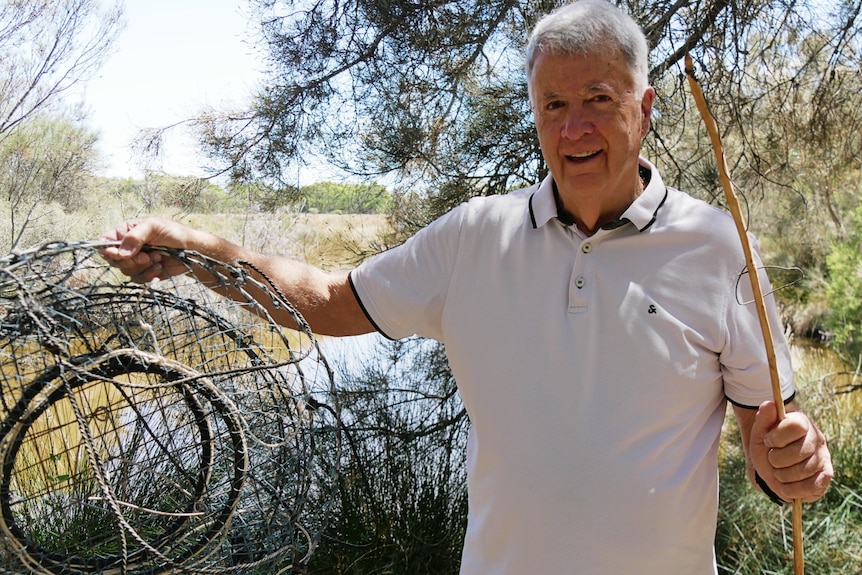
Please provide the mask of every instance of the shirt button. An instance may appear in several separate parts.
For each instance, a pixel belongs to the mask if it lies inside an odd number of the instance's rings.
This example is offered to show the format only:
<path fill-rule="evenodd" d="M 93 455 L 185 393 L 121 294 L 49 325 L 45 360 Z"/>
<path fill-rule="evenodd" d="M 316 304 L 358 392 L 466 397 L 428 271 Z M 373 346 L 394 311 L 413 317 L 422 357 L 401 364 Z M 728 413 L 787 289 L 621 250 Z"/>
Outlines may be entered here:
<path fill-rule="evenodd" d="M 578 289 L 580 289 L 584 287 L 586 283 L 584 277 L 580 277 L 576 279 L 575 284 Z"/>
<path fill-rule="evenodd" d="M 590 243 L 584 243 L 581 248 L 583 253 L 587 253 L 591 252 L 592 248 L 592 244 Z"/>

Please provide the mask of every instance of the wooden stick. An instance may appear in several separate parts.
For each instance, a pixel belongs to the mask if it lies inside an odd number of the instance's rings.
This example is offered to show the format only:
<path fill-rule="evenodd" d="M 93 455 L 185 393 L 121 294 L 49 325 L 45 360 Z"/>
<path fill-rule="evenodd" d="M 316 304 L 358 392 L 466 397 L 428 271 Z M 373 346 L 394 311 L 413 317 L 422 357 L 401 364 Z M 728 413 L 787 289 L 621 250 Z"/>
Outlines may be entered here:
<path fill-rule="evenodd" d="M 735 189 L 729 175 L 726 159 L 715 120 L 709 110 L 701 88 L 695 78 L 691 55 L 685 54 L 685 69 L 696 105 L 705 123 L 715 155 L 721 183 L 724 190 L 728 206 L 735 222 L 742 246 L 753 293 L 753 297 L 762 331 L 769 369 L 773 397 L 778 413 L 779 420 L 783 420 L 787 416 L 782 395 L 772 334 L 766 310 L 764 298 L 747 231 Z M 792 517 L 794 560 L 794 575 L 804 575 L 804 562 L 802 532 L 802 499 L 794 499 L 792 506 Z"/>

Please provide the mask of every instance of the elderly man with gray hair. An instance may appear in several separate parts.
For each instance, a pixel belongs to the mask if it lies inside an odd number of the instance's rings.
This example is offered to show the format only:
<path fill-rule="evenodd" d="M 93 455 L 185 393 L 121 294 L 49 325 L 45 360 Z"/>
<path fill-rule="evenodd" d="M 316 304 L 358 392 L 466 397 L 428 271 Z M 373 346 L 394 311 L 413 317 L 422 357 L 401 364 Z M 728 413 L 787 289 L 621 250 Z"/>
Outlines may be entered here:
<path fill-rule="evenodd" d="M 739 423 L 750 475 L 773 499 L 814 501 L 824 494 L 834 473 L 824 435 L 797 409 L 787 342 L 774 336 L 788 416 L 779 423 L 755 309 L 737 303 L 736 282 L 746 263 L 729 215 L 664 184 L 657 168 L 640 155 L 641 143 L 648 130 L 655 93 L 647 82 L 648 47 L 641 29 L 629 16 L 604 0 L 579 0 L 545 16 L 535 27 L 526 52 L 529 98 L 549 176 L 537 185 L 501 196 L 475 198 L 439 218 L 401 246 L 371 258 L 350 272 L 328 273 L 299 262 L 251 252 L 215 236 L 165 220 L 127 221 L 102 237 L 123 241 L 119 247 L 106 249 L 103 256 L 138 282 L 180 273 L 169 258 L 140 249 L 149 244 L 196 250 L 224 261 L 249 260 L 275 280 L 319 334 L 348 335 L 377 331 L 394 340 L 416 334 L 442 341 L 472 423 L 467 455 L 469 512 L 461 575 L 583 574 L 588 575 L 712 575 L 717 572 L 713 550 L 718 500 L 717 451 L 728 400 Z M 774 300 L 768 299 L 768 311 L 776 318 Z"/>

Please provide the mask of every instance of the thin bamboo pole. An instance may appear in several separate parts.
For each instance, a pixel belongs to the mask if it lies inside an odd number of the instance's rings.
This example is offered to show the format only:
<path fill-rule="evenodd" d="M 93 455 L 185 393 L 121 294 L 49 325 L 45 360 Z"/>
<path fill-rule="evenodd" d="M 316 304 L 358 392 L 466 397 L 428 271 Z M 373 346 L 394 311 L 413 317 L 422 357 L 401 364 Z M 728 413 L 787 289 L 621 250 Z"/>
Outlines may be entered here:
<path fill-rule="evenodd" d="M 693 61 L 687 53 L 685 59 L 685 68 L 694 100 L 706 126 L 715 155 L 721 183 L 725 193 L 727 203 L 734 220 L 742 246 L 753 293 L 753 297 L 762 331 L 769 369 L 773 398 L 777 408 L 779 420 L 783 420 L 786 415 L 781 389 L 772 334 L 766 311 L 763 293 L 755 264 L 747 231 L 735 189 L 729 175 L 725 156 L 718 129 L 714 118 L 708 108 L 703 92 L 694 75 Z M 792 505 L 792 516 L 794 575 L 804 575 L 804 559 L 802 535 L 802 499 L 794 499 Z"/>

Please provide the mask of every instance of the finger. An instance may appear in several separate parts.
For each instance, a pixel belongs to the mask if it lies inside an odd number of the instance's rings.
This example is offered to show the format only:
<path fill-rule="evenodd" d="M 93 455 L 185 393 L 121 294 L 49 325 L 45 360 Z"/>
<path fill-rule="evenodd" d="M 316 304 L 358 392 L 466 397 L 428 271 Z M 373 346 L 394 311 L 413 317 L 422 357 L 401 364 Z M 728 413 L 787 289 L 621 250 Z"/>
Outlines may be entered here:
<path fill-rule="evenodd" d="M 148 283 L 157 279 L 168 279 L 171 275 L 167 270 L 165 264 L 157 252 L 152 254 L 145 265 L 135 266 L 125 273 L 130 276 L 131 280 L 138 283 Z M 135 257 L 138 257 L 145 252 L 143 252 Z"/>
<path fill-rule="evenodd" d="M 98 240 L 109 241 L 119 241 L 119 231 L 115 228 L 102 233 L 99 237 Z"/>
<path fill-rule="evenodd" d="M 158 252 L 152 252 L 152 261 L 145 267 L 138 268 L 133 274 L 126 274 L 131 276 L 132 281 L 140 283 L 147 283 L 156 279 L 163 280 L 189 272 L 189 267 L 177 259 L 165 256 Z"/>
<path fill-rule="evenodd" d="M 160 252 L 138 251 L 129 259 L 140 266 L 150 266 L 161 262 L 162 258 Z"/>
<path fill-rule="evenodd" d="M 764 481 L 774 492 L 783 497 L 779 489 L 780 485 L 774 475 L 774 469 L 769 460 L 771 448 L 765 445 L 765 438 L 778 422 L 778 411 L 774 402 L 769 401 L 762 403 L 755 414 L 755 418 L 751 428 L 748 453 L 753 467 Z"/>
<path fill-rule="evenodd" d="M 826 469 L 802 481 L 781 484 L 778 490 L 779 495 L 784 499 L 788 501 L 795 499 L 800 499 L 806 502 L 814 502 L 821 498 L 827 492 L 833 476 L 833 472 L 831 464 Z"/>
<path fill-rule="evenodd" d="M 793 444 L 806 438 L 813 430 L 810 420 L 802 413 L 798 412 L 792 412 L 787 414 L 786 418 L 778 423 L 764 436 L 764 442 L 768 447 L 775 448 L 782 448 Z"/>
<path fill-rule="evenodd" d="M 815 476 L 823 470 L 825 465 L 824 459 L 814 454 L 799 462 L 792 465 L 773 465 L 774 471 L 774 477 L 779 481 L 786 484 L 803 481 Z M 770 452 L 770 461 L 775 457 Z"/>
<path fill-rule="evenodd" d="M 821 443 L 817 436 L 813 433 L 781 448 L 771 448 L 768 453 L 768 460 L 770 465 L 776 469 L 786 469 L 803 463 L 808 459 L 816 455 L 820 447 Z"/>
<path fill-rule="evenodd" d="M 814 450 L 805 450 L 801 447 L 790 446 L 779 450 L 774 448 L 768 452 L 767 459 L 768 463 L 776 472 L 776 477 L 778 477 L 778 470 L 783 470 L 790 469 L 805 463 L 808 459 L 814 455 Z"/>
<path fill-rule="evenodd" d="M 161 269 L 157 270 L 152 270 L 153 266 L 161 264 L 161 254 L 145 252 L 138 252 L 133 257 L 123 258 L 116 254 L 102 252 L 101 255 L 109 264 L 134 281 L 140 283 L 145 283 L 151 279 L 155 275 L 161 274 Z"/>
<path fill-rule="evenodd" d="M 130 275 L 130 279 L 134 282 L 143 284 L 158 279 L 166 279 L 162 277 L 164 275 L 162 265 L 154 265 L 137 274 Z"/>
<path fill-rule="evenodd" d="M 831 465 L 831 458 L 824 434 L 812 424 L 810 420 L 802 414 L 794 414 L 799 432 L 805 429 L 805 434 L 799 439 L 790 443 L 783 447 L 770 449 L 768 459 L 772 467 L 776 469 L 776 477 L 785 482 L 789 482 L 809 477 L 822 469 L 827 465 Z M 776 433 L 780 431 L 777 427 L 772 433 Z"/>
<path fill-rule="evenodd" d="M 111 264 L 118 268 L 127 275 L 134 275 L 140 273 L 160 261 L 156 254 L 145 252 L 139 252 L 131 257 L 125 258 L 120 257 L 110 258 Z"/>
<path fill-rule="evenodd" d="M 816 501 L 824 495 L 830 484 L 834 473 L 830 454 L 825 436 L 802 414 L 797 413 L 793 415 L 801 420 L 796 423 L 804 423 L 808 431 L 804 437 L 782 448 L 770 450 L 769 455 L 773 477 L 779 482 L 777 491 L 785 499 L 801 499 L 807 502 Z"/>

